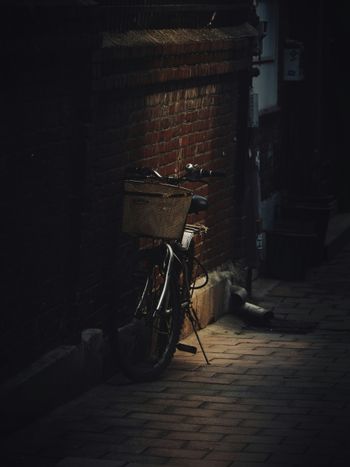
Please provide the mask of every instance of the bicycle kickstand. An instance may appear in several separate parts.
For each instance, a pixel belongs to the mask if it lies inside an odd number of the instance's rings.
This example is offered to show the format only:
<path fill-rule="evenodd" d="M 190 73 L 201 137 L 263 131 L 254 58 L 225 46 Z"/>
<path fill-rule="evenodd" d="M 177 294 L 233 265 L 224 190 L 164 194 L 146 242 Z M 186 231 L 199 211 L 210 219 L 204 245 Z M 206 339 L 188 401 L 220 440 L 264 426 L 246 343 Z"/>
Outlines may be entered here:
<path fill-rule="evenodd" d="M 194 332 L 204 357 L 207 364 L 210 365 L 210 363 L 208 359 L 205 351 L 201 341 L 197 330 L 196 325 L 198 325 L 199 321 L 194 309 L 191 306 L 187 309 L 186 313 L 191 323 Z"/>

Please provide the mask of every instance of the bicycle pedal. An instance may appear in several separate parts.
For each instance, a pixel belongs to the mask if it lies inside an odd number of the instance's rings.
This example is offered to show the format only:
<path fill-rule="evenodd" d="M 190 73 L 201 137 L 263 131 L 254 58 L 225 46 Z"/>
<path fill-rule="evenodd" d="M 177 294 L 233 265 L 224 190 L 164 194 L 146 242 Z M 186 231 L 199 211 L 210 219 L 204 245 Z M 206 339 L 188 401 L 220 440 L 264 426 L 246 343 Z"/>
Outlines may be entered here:
<path fill-rule="evenodd" d="M 194 346 L 192 346 L 185 344 L 178 343 L 176 347 L 179 351 L 182 351 L 194 354 L 198 353 L 197 352 L 197 348 Z"/>

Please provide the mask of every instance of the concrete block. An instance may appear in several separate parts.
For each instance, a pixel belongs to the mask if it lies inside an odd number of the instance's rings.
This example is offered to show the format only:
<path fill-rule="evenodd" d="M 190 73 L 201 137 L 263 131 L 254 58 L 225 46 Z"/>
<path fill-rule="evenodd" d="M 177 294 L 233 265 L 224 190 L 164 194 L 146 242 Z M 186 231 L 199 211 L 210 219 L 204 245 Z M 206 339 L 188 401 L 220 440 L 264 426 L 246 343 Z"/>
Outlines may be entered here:
<path fill-rule="evenodd" d="M 86 387 L 97 383 L 103 378 L 104 358 L 104 341 L 102 329 L 87 329 L 81 332 L 81 343 L 83 355 L 83 361 L 84 381 Z"/>
<path fill-rule="evenodd" d="M 22 426 L 51 409 L 69 400 L 102 380 L 104 363 L 104 343 L 103 334 L 100 329 L 89 329 L 82 332 L 80 345 L 69 345 L 61 346 L 47 353 L 15 377 L 7 381 L 0 386 L 0 432 L 7 433 Z"/>
<path fill-rule="evenodd" d="M 201 328 L 205 327 L 230 311 L 230 303 L 232 283 L 234 276 L 231 269 L 219 269 L 210 273 L 209 274 L 209 283 L 202 288 L 195 290 L 192 299 L 192 303 Z M 189 335 L 192 331 L 192 325 L 186 320 L 184 324 L 182 335 L 184 337 Z"/>

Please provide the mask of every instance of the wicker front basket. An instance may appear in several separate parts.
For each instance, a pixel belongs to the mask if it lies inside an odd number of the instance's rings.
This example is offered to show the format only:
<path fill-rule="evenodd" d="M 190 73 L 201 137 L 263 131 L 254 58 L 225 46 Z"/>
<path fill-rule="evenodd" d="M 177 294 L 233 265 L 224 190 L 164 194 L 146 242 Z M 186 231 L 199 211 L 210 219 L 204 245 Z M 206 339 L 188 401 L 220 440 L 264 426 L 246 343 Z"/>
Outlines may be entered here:
<path fill-rule="evenodd" d="M 137 236 L 168 239 L 181 239 L 183 232 L 192 197 L 192 192 L 184 188 L 161 183 L 127 180 L 124 185 L 123 220 L 123 232 Z"/>

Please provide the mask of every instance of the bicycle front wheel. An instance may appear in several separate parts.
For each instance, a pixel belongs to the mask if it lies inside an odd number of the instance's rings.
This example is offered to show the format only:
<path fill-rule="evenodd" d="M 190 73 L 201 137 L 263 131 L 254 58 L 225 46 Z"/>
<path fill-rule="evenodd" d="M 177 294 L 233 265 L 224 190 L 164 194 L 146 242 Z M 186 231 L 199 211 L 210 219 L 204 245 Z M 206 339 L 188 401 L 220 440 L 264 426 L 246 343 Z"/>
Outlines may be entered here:
<path fill-rule="evenodd" d="M 176 276 L 172 274 L 165 290 L 161 307 L 156 311 L 159 300 L 164 288 L 166 269 L 162 248 L 141 251 L 136 261 L 132 276 L 133 292 L 128 302 L 126 323 L 118 329 L 118 336 L 117 340 L 119 361 L 121 369 L 128 378 L 134 381 L 149 381 L 158 378 L 169 364 L 175 352 L 184 320 L 184 313 L 179 304 L 179 299 Z"/>

